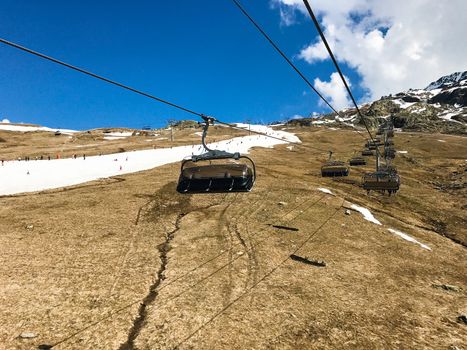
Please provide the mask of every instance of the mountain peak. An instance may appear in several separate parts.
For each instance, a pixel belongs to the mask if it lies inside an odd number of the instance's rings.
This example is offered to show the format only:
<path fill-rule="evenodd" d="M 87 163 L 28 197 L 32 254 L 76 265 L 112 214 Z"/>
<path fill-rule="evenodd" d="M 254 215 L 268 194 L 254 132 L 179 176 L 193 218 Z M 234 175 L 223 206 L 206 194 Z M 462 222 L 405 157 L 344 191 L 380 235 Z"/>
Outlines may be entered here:
<path fill-rule="evenodd" d="M 443 88 L 448 88 L 452 87 L 457 84 L 458 84 L 462 81 L 467 81 L 467 71 L 463 71 L 465 72 L 456 72 L 449 75 L 444 76 L 440 78 L 436 81 L 429 84 L 424 90 L 429 91 L 436 89 Z"/>

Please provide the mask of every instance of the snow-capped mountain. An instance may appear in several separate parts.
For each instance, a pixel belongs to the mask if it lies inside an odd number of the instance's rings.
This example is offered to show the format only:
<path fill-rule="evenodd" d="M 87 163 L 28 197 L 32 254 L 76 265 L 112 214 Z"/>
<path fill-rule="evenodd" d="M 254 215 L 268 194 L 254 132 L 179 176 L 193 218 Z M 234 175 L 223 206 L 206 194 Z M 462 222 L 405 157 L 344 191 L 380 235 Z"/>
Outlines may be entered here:
<path fill-rule="evenodd" d="M 459 72 L 453 73 L 449 75 L 441 77 L 441 78 L 434 82 L 433 82 L 426 87 L 425 90 L 429 91 L 442 88 L 449 88 L 453 87 L 463 81 L 465 82 L 467 79 L 467 71 L 463 72 Z"/>
<path fill-rule="evenodd" d="M 410 131 L 441 132 L 446 133 L 467 134 L 467 71 L 463 71 L 444 76 L 422 89 L 414 89 L 387 96 L 383 96 L 380 100 L 364 104 L 360 108 L 363 114 L 367 116 L 367 120 L 374 128 L 385 119 L 391 116 L 394 118 L 395 127 Z M 362 124 L 354 107 L 340 111 L 339 116 L 329 114 L 317 119 L 305 119 L 299 122 L 315 125 L 326 124 L 349 124 L 353 125 Z"/>

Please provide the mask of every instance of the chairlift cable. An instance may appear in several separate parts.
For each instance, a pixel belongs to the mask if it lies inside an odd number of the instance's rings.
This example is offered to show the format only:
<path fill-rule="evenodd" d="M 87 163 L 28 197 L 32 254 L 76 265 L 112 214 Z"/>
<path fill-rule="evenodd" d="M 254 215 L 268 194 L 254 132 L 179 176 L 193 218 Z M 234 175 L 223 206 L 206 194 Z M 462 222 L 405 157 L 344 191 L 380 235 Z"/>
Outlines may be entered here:
<path fill-rule="evenodd" d="M 62 61 L 52 57 L 28 48 L 4 39 L 0 37 L 0 42 L 28 53 L 71 69 L 95 78 L 114 85 L 157 101 L 168 105 L 186 112 L 198 116 L 202 116 L 203 114 L 197 112 L 174 103 L 136 89 L 118 82 L 83 69 Z"/>
<path fill-rule="evenodd" d="M 312 90 L 321 98 L 332 111 L 338 115 L 339 113 L 327 100 L 311 83 L 301 72 L 293 63 L 284 53 L 274 42 L 268 35 L 258 24 L 248 13 L 241 5 L 237 0 L 232 0 L 239 9 L 249 20 L 267 40 L 274 48 L 284 59 L 299 75 Z"/>
<path fill-rule="evenodd" d="M 178 348 L 189 340 L 199 332 L 228 310 L 231 307 L 251 292 L 260 284 L 276 272 L 280 268 L 289 261 L 290 254 L 287 257 L 281 261 L 270 270 L 262 277 L 255 283 L 221 309 L 205 322 L 198 327 L 187 336 L 182 339 L 174 348 Z M 343 206 L 345 201 L 345 197 L 342 203 L 318 228 L 316 228 L 313 232 L 309 234 L 307 238 L 303 241 L 293 250 L 292 254 L 295 254 L 309 242 L 339 211 Z"/>
<path fill-rule="evenodd" d="M 0 38 L 0 43 L 7 45 L 33 55 L 60 65 L 83 74 L 87 75 L 105 82 L 116 86 L 159 102 L 200 117 L 204 119 L 206 115 L 161 98 L 155 96 L 137 89 L 102 76 L 91 72 L 42 53 L 2 38 Z M 304 147 L 304 145 L 276 137 L 263 133 L 251 130 L 251 132 L 260 135 L 288 143 L 300 145 L 300 146 Z M 231 128 L 244 130 L 246 129 L 239 128 L 214 118 L 213 119 L 217 122 Z"/>
<path fill-rule="evenodd" d="M 51 345 L 52 348 L 69 340 L 83 332 L 101 323 L 102 322 L 111 318 L 136 304 L 141 303 L 141 299 L 138 299 L 130 303 L 122 306 L 117 309 L 117 310 L 109 312 L 108 314 L 97 320 L 90 323 L 82 328 Z M 177 281 L 182 280 L 188 275 L 209 263 L 224 255 L 227 252 L 223 252 L 205 261 L 196 267 L 184 274 L 169 280 L 170 281 L 159 288 L 159 291 L 166 288 Z M 212 273 L 204 277 L 200 280 L 188 287 L 181 293 L 172 296 L 167 303 L 177 298 L 186 292 L 192 289 L 221 271 L 226 267 L 241 257 L 240 254 L 231 261 L 217 269 Z M 317 200 L 313 202 L 307 207 L 287 222 L 292 222 L 298 217 L 302 215 L 325 197 L 325 195 L 321 195 Z M 281 216 L 278 220 L 281 220 L 294 211 L 306 203 L 307 203 L 313 198 L 308 198 Z M 266 240 L 269 237 L 264 237 L 256 241 L 254 246 L 246 250 L 248 251 L 253 249 Z M 256 237 L 259 233 L 266 232 L 268 228 L 265 228 L 255 233 Z"/>
<path fill-rule="evenodd" d="M 322 40 L 336 68 L 354 105 L 356 109 L 358 114 L 363 122 L 371 140 L 374 141 L 374 139 L 372 135 L 366 122 L 366 120 L 363 116 L 353 95 L 340 68 L 331 49 L 323 32 L 322 31 L 318 21 L 312 10 L 308 0 L 302 0 Z"/>
<path fill-rule="evenodd" d="M 239 9 L 249 20 L 268 41 L 284 59 L 288 63 L 313 91 L 317 93 L 317 94 L 336 115 L 340 117 L 340 114 L 319 91 L 317 91 L 308 79 L 304 75 L 291 61 L 284 53 L 274 42 L 270 37 L 259 25 L 251 16 L 240 3 L 236 0 L 232 0 Z M 354 127 L 353 127 L 357 133 L 361 136 L 366 140 L 367 138 L 359 131 Z M 324 150 L 319 150 L 324 152 Z"/>

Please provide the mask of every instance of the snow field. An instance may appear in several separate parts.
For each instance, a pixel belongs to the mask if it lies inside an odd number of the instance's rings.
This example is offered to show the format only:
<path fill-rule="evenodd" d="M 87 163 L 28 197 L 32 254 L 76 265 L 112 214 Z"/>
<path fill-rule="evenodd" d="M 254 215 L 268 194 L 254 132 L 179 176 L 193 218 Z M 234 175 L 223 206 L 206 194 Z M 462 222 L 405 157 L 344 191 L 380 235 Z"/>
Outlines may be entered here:
<path fill-rule="evenodd" d="M 9 161 L 0 166 L 0 195 L 10 195 L 20 193 L 38 191 L 75 185 L 103 178 L 146 170 L 167 164 L 180 161 L 195 154 L 204 153 L 201 145 L 133 151 L 99 156 L 89 156 L 85 160 L 81 157 L 76 159 L 65 159 L 22 161 Z M 247 153 L 253 147 L 266 147 L 271 148 L 275 145 L 286 142 L 259 135 L 251 135 L 213 143 L 208 146 L 214 149 L 218 149 L 233 152 Z M 251 130 L 266 132 L 272 136 L 281 138 L 293 142 L 301 142 L 296 136 L 290 133 L 281 131 L 275 131 L 268 127 L 252 125 Z"/>

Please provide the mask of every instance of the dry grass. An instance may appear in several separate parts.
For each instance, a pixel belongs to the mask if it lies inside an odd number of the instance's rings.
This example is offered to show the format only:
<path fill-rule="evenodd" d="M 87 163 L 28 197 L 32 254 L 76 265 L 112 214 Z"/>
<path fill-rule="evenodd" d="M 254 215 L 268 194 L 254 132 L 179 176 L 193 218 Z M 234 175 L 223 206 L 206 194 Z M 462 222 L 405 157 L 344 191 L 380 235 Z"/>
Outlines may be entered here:
<path fill-rule="evenodd" d="M 169 130 L 163 129 L 154 130 L 155 136 L 144 135 L 145 131 L 139 131 L 143 134 L 120 139 L 104 139 L 108 135 L 104 133 L 104 129 L 98 129 L 87 132 L 81 132 L 71 135 L 64 134 L 57 136 L 50 132 L 40 131 L 22 133 L 0 130 L 0 158 L 6 160 L 12 160 L 21 157 L 29 156 L 31 160 L 41 156 L 54 158 L 58 155 L 62 158 L 69 158 L 76 154 L 77 156 L 88 155 L 109 154 L 123 151 L 165 147 L 171 147 L 194 144 L 199 144 L 200 136 L 194 133 L 202 132 L 201 128 L 176 129 L 173 133 Z M 229 128 L 215 126 L 209 129 L 209 142 L 232 138 L 243 133 Z M 132 132 L 135 130 L 115 128 L 111 132 Z"/>
<path fill-rule="evenodd" d="M 397 149 L 409 151 L 395 158 L 403 183 L 397 196 L 389 198 L 375 193 L 368 197 L 358 186 L 362 170 L 353 168 L 346 182 L 319 177 L 319 165 L 327 156 L 298 147 L 254 150 L 252 155 L 257 160 L 258 178 L 254 191 L 248 194 L 180 195 L 174 192 L 179 166 L 174 164 L 135 174 L 42 193 L 1 198 L 0 255 L 0 349 L 32 349 L 42 344 L 55 345 L 54 349 L 196 349 L 306 349 L 398 349 L 467 347 L 465 326 L 455 320 L 459 315 L 467 312 L 465 244 L 467 240 L 466 209 L 466 190 L 445 187 L 454 181 L 465 183 L 465 156 L 467 149 L 465 138 L 441 135 L 397 134 L 395 140 Z M 351 131 L 302 128 L 295 130 L 306 143 L 325 149 L 334 148 L 336 158 L 348 159 L 364 140 Z M 384 226 L 379 226 L 366 221 L 356 211 L 346 216 L 342 207 L 345 200 L 368 207 Z M 387 227 L 404 231 L 432 248 L 428 251 L 389 233 Z M 322 269 L 287 259 L 298 248 L 297 255 L 325 261 L 328 265 Z M 453 284 L 461 288 L 458 293 L 431 287 L 437 283 Z M 143 147 L 134 140 L 118 140 L 113 147 Z M 268 224 L 277 224 L 295 227 L 300 231 L 278 230 Z M 26 330 L 38 336 L 32 339 L 19 339 L 18 335 Z M 317 191 L 317 187 L 327 187 L 337 194 L 333 197 Z M 113 149 L 107 145 L 91 152 L 103 152 Z M 191 142 L 191 136 L 187 134 L 179 142 Z"/>

